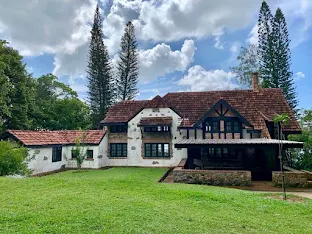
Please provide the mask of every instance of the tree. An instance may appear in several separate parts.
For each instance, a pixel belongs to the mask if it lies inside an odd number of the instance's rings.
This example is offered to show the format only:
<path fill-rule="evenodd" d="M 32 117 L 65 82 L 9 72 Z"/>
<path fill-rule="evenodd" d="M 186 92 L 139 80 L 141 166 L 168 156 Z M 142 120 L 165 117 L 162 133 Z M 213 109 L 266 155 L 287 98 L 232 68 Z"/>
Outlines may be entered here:
<path fill-rule="evenodd" d="M 298 135 L 291 135 L 290 134 L 289 139 L 295 141 L 304 142 L 304 146 L 302 150 L 298 151 L 293 151 L 292 154 L 292 163 L 296 169 L 302 170 L 303 169 L 312 171 L 312 110 L 304 110 L 300 120 L 302 130 L 302 134 Z"/>
<path fill-rule="evenodd" d="M 94 21 L 93 26 L 91 32 L 91 40 L 89 52 L 89 59 L 87 71 L 88 87 L 88 96 L 90 104 L 92 118 L 92 122 L 93 128 L 97 128 L 101 120 L 104 119 L 105 115 L 113 100 L 113 89 L 112 68 L 107 49 L 105 45 L 103 40 L 102 23 L 98 5 L 97 5 L 94 17 Z"/>
<path fill-rule="evenodd" d="M 90 111 L 88 105 L 78 99 L 78 94 L 67 85 L 61 82 L 59 82 L 57 77 L 51 74 L 47 74 L 40 77 L 36 80 L 36 108 L 33 114 L 34 124 L 33 124 L 35 129 L 64 130 L 73 130 L 81 128 L 86 129 L 90 127 L 90 120 L 89 115 Z"/>
<path fill-rule="evenodd" d="M 274 116 L 274 123 L 277 124 L 278 129 L 279 151 L 278 151 L 280 162 L 280 167 L 282 178 L 282 184 L 283 200 L 286 200 L 286 194 L 285 183 L 284 164 L 283 149 L 283 141 L 282 133 L 283 135 L 282 128 L 282 124 L 286 124 L 288 123 L 290 119 L 288 115 L 286 114 L 280 114 L 282 115 L 278 115 Z"/>
<path fill-rule="evenodd" d="M 17 143 L 12 143 L 8 141 L 0 141 L 0 176 L 18 174 L 26 175 L 24 174 L 30 174 L 30 170 L 27 167 L 28 159 L 27 161 L 28 155 L 28 150 L 25 148 L 16 144 Z"/>
<path fill-rule="evenodd" d="M 274 66 L 275 68 L 272 75 L 272 79 L 276 88 L 281 88 L 284 94 L 287 101 L 294 112 L 298 102 L 297 103 L 296 97 L 296 93 L 293 80 L 293 74 L 290 69 L 291 61 L 291 55 L 289 47 L 290 42 L 289 37 L 286 20 L 280 8 L 278 8 L 275 15 L 273 23 L 273 30 L 272 32 L 274 56 L 273 54 L 274 62 Z"/>
<path fill-rule="evenodd" d="M 260 62 L 260 72 L 263 82 L 262 86 L 265 88 L 272 88 L 277 86 L 277 81 L 272 79 L 272 75 L 274 72 L 274 63 L 273 59 L 274 59 L 273 55 L 274 53 L 273 49 L 272 28 L 273 17 L 270 10 L 269 5 L 263 0 L 260 10 L 258 24 L 258 54 Z"/>
<path fill-rule="evenodd" d="M 86 157 L 86 151 L 85 147 L 86 135 L 84 132 L 80 131 L 80 135 L 75 139 L 75 146 L 72 150 L 72 151 L 77 163 L 77 168 L 80 169 L 81 169 L 81 166 Z"/>
<path fill-rule="evenodd" d="M 0 82 L 1 86 L 0 103 L 1 107 L 0 116 L 0 123 L 2 130 L 9 129 L 30 129 L 32 124 L 30 117 L 30 113 L 34 107 L 34 83 L 32 77 L 27 73 L 26 66 L 21 59 L 23 58 L 18 52 L 18 51 L 8 46 L 8 43 L 6 41 L 0 40 Z"/>
<path fill-rule="evenodd" d="M 135 32 L 133 24 L 129 21 L 126 25 L 125 31 L 123 36 L 121 39 L 120 49 L 118 55 L 119 53 L 119 59 L 117 67 L 118 72 L 117 73 L 117 98 L 121 100 L 131 100 L 135 97 L 138 92 L 137 87 L 139 66 L 138 62 L 137 41 L 136 42 Z"/>
<path fill-rule="evenodd" d="M 249 48 L 242 47 L 238 56 L 237 59 L 239 63 L 236 67 L 232 67 L 231 69 L 236 75 L 236 79 L 238 83 L 242 89 L 250 89 L 252 85 L 252 73 L 256 72 L 260 73 L 260 68 L 258 52 L 258 48 L 255 44 L 251 44 L 247 47 Z"/>

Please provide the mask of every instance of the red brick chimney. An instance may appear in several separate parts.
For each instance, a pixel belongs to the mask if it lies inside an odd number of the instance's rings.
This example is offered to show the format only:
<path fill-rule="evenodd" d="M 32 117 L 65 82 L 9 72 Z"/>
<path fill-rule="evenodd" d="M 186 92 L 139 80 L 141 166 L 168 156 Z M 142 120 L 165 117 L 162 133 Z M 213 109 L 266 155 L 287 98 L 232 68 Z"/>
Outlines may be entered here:
<path fill-rule="evenodd" d="M 254 72 L 253 74 L 252 72 L 252 89 L 254 92 L 258 92 L 259 90 L 259 85 L 258 72 Z"/>

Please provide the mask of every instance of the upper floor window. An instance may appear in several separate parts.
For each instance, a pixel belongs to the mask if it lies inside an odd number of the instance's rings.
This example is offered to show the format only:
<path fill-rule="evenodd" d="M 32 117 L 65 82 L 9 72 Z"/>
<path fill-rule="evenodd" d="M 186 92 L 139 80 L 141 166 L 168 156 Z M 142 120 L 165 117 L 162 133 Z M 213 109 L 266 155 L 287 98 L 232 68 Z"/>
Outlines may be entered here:
<path fill-rule="evenodd" d="M 144 132 L 168 132 L 170 131 L 170 127 L 168 126 L 156 126 L 154 127 L 144 127 Z"/>
<path fill-rule="evenodd" d="M 114 133 L 118 133 L 127 132 L 127 126 L 125 125 L 112 125 L 114 126 L 110 126 L 110 132 Z"/>
<path fill-rule="evenodd" d="M 210 121 L 206 127 L 206 132 L 219 132 L 220 130 L 220 121 L 211 121 L 211 123 Z"/>
<path fill-rule="evenodd" d="M 241 125 L 239 121 L 235 120 L 236 121 L 226 121 L 225 124 L 225 128 L 226 132 L 233 133 L 239 133 L 241 130 Z"/>

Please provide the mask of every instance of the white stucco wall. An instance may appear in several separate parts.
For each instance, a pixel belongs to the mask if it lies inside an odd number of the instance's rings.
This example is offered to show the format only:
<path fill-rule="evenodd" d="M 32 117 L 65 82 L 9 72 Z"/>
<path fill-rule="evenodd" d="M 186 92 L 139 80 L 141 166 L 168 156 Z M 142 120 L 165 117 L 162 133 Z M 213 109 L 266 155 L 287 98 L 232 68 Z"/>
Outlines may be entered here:
<path fill-rule="evenodd" d="M 109 158 L 106 152 L 105 157 L 105 161 L 107 162 L 107 166 L 131 166 L 154 167 L 168 167 L 177 166 L 181 159 L 187 157 L 187 149 L 178 149 L 174 148 L 174 144 L 186 137 L 186 132 L 178 130 L 177 127 L 180 123 L 180 117 L 174 111 L 169 108 L 159 108 L 159 112 L 155 112 L 150 108 L 146 108 L 137 114 L 128 124 L 128 135 L 127 146 L 128 154 L 127 158 Z M 172 137 L 172 145 L 171 149 L 173 153 L 171 158 L 164 158 L 150 159 L 144 158 L 144 155 L 142 155 L 142 136 L 141 132 L 140 127 L 137 126 L 140 121 L 141 117 L 172 117 L 173 120 L 171 129 Z M 155 143 L 159 143 L 156 138 Z"/>
<path fill-rule="evenodd" d="M 76 168 L 77 166 L 76 160 L 71 158 L 71 150 L 76 146 L 62 146 L 62 161 L 56 162 L 52 162 L 52 147 L 47 147 L 29 148 L 29 158 L 33 158 L 28 162 L 28 166 L 33 172 L 33 174 L 38 174 L 58 170 L 63 166 L 67 168 Z M 93 150 L 93 160 L 85 160 L 82 164 L 82 168 L 100 168 L 106 166 L 105 157 L 107 153 L 107 136 L 105 136 L 99 145 L 92 145 L 86 146 L 84 150 L 88 149 Z"/>
<path fill-rule="evenodd" d="M 48 172 L 58 170 L 64 165 L 65 165 L 66 161 L 62 154 L 62 161 L 56 162 L 52 162 L 52 147 L 47 147 L 43 148 L 39 147 L 41 148 L 28 148 L 29 150 L 29 157 L 32 158 L 28 163 L 28 168 L 32 170 L 34 175 L 35 174 L 36 174 Z"/>

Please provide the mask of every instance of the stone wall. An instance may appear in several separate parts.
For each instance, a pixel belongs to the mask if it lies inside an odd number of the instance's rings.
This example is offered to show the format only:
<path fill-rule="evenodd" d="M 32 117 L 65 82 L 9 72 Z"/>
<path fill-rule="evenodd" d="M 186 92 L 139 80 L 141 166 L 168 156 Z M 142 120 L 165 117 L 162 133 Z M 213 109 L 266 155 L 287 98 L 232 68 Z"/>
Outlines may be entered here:
<path fill-rule="evenodd" d="M 182 167 L 178 167 L 173 170 L 174 182 L 194 184 L 202 184 L 220 186 L 247 186 L 251 185 L 251 171 L 229 170 L 197 170 L 183 169 Z"/>
<path fill-rule="evenodd" d="M 296 171 L 298 172 L 290 171 L 286 171 L 285 173 L 284 171 L 285 179 L 285 186 L 288 187 L 311 187 L 311 185 L 312 184 L 308 183 L 308 178 L 306 173 L 304 172 Z M 282 185 L 282 177 L 281 172 L 275 171 L 273 171 L 272 174 L 272 181 L 274 186 L 279 187 Z"/>

